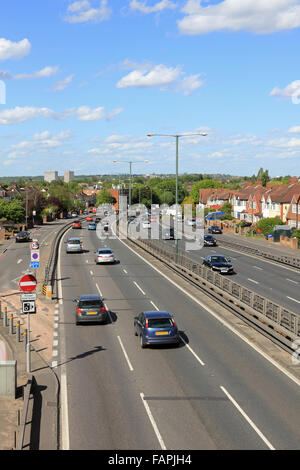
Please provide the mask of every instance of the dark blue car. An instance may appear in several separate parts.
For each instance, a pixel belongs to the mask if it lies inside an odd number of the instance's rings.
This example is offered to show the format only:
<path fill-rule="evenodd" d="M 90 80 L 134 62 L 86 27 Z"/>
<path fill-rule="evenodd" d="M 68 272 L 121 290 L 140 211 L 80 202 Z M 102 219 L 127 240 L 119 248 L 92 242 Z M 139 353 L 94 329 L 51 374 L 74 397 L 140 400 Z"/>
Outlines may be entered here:
<path fill-rule="evenodd" d="M 134 319 L 134 325 L 135 335 L 140 337 L 140 342 L 142 349 L 149 345 L 156 344 L 164 344 L 169 343 L 178 345 L 180 340 L 177 326 L 174 319 L 170 313 L 166 311 L 146 311 L 141 313 L 136 317 Z"/>

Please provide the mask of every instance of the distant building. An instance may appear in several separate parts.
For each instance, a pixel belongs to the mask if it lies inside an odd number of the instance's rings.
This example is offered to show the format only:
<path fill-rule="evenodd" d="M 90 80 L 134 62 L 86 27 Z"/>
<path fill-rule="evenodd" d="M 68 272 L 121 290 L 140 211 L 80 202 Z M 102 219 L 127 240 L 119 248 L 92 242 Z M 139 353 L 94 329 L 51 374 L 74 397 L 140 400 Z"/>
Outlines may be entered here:
<path fill-rule="evenodd" d="M 58 176 L 58 172 L 56 171 L 46 171 L 44 174 L 44 181 L 49 182 L 53 181 L 57 181 L 59 179 Z"/>
<path fill-rule="evenodd" d="M 71 182 L 74 178 L 74 171 L 65 171 L 64 174 L 64 182 L 67 183 Z"/>

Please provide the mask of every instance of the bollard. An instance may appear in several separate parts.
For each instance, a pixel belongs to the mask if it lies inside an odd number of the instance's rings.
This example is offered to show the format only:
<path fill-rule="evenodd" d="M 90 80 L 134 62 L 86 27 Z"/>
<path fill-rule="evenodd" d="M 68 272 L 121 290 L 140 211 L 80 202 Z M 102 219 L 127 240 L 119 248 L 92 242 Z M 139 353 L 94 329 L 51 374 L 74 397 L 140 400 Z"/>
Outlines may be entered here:
<path fill-rule="evenodd" d="M 25 351 L 27 347 L 27 329 L 25 329 L 23 335 L 24 335 L 24 339 Z"/>
<path fill-rule="evenodd" d="M 17 320 L 16 325 L 16 341 L 19 342 L 21 341 L 20 332 L 20 320 Z"/>
<path fill-rule="evenodd" d="M 13 333 L 13 314 L 10 314 L 9 317 L 9 334 L 12 335 Z"/>
<path fill-rule="evenodd" d="M 7 307 L 4 307 L 3 310 L 3 326 L 6 327 L 7 327 Z"/>

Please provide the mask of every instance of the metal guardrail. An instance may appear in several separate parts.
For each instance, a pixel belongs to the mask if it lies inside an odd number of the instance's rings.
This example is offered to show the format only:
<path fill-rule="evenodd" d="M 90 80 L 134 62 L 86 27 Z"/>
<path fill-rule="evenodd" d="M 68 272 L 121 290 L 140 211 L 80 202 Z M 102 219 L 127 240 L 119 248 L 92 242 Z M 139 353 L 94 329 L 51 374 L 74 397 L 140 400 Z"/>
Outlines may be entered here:
<path fill-rule="evenodd" d="M 229 279 L 190 259 L 180 249 L 177 257 L 174 251 L 162 246 L 158 240 L 132 239 L 128 236 L 130 241 L 165 263 L 174 269 L 186 278 L 197 284 L 212 295 L 220 299 L 229 306 L 245 317 L 261 329 L 266 331 L 290 349 L 292 349 L 292 343 L 300 337 L 300 320 L 299 315 L 274 302 L 270 299 L 262 296 Z"/>
<path fill-rule="evenodd" d="M 282 255 L 274 254 L 255 248 L 223 240 L 218 237 L 218 244 L 221 246 L 227 247 L 235 250 L 236 251 L 254 255 L 260 257 L 274 261 L 279 263 L 284 264 L 295 267 L 300 269 L 300 258 L 295 257 L 287 255 Z"/>

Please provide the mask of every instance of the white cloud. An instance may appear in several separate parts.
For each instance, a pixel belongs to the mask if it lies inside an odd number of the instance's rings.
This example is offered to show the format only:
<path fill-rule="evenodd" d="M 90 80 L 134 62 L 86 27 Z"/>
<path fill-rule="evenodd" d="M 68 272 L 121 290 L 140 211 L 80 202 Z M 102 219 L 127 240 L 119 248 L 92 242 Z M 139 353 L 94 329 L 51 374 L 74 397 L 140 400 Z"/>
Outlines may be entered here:
<path fill-rule="evenodd" d="M 178 21 L 179 28 L 182 33 L 192 35 L 208 33 L 214 31 L 238 31 L 242 30 L 262 34 L 297 28 L 300 26 L 300 0 L 261 0 L 257 1 L 249 0 L 224 0 L 217 4 L 202 6 L 202 0 L 188 0 L 182 10 L 185 15 L 183 19 Z"/>
<path fill-rule="evenodd" d="M 122 112 L 124 108 L 117 108 L 109 112 L 105 111 L 104 107 L 99 107 L 93 109 L 87 106 L 80 106 L 82 107 L 66 109 L 62 112 L 56 112 L 51 109 L 47 108 L 23 107 L 16 107 L 12 109 L 4 110 L 0 112 L 0 125 L 9 125 L 26 122 L 38 118 L 49 118 L 59 120 L 63 120 L 69 117 L 75 116 L 80 121 L 90 121 L 104 119 L 111 121 L 116 116 Z"/>
<path fill-rule="evenodd" d="M 63 145 L 65 141 L 69 140 L 71 136 L 71 131 L 63 131 L 56 135 L 52 135 L 49 131 L 45 131 L 34 135 L 32 141 L 23 141 L 17 144 L 11 146 L 14 152 L 21 150 L 24 152 L 29 152 L 33 151 L 44 152 L 50 149 L 58 148 Z"/>
<path fill-rule="evenodd" d="M 103 0 L 96 2 L 99 6 L 95 8 L 91 6 L 90 1 L 86 0 L 73 2 L 68 8 L 68 13 L 66 17 L 65 16 L 65 21 L 70 23 L 101 22 L 109 19 L 112 13 L 111 9 L 107 7 L 107 0 Z"/>
<path fill-rule="evenodd" d="M 120 80 L 117 84 L 117 88 L 123 88 L 136 87 L 143 88 L 158 87 L 162 90 L 170 89 L 176 92 L 182 92 L 186 95 L 189 95 L 203 85 L 203 81 L 200 78 L 201 74 L 196 74 L 188 76 L 183 72 L 181 66 L 169 67 L 163 64 L 156 65 L 146 62 L 138 64 L 127 59 L 121 63 L 122 68 L 128 69 L 133 68 L 135 69 L 129 73 Z"/>
<path fill-rule="evenodd" d="M 152 6 L 148 6 L 146 1 L 142 2 L 137 0 L 132 0 L 130 3 L 130 9 L 134 11 L 138 11 L 145 14 L 154 13 L 160 12 L 167 9 L 173 9 L 177 8 L 177 4 L 169 0 L 162 0 L 158 2 Z"/>
<path fill-rule="evenodd" d="M 30 74 L 26 74 L 26 73 L 14 75 L 12 78 L 17 80 L 22 79 L 23 79 L 44 78 L 56 75 L 59 71 L 59 67 L 57 66 L 53 67 L 51 66 L 47 66 L 42 69 L 38 71 L 34 72 Z"/>
<path fill-rule="evenodd" d="M 66 78 L 62 80 L 57 82 L 57 83 L 49 90 L 54 92 L 58 91 L 61 91 L 65 89 L 69 85 L 70 85 L 75 75 L 73 74 L 66 77 Z"/>
<path fill-rule="evenodd" d="M 152 70 L 145 71 L 136 69 L 131 72 L 120 80 L 117 84 L 117 88 L 140 87 L 149 87 L 164 86 L 172 84 L 180 75 L 181 71 L 179 67 L 172 68 L 161 64 L 153 67 Z"/>
<path fill-rule="evenodd" d="M 177 88 L 178 91 L 183 91 L 184 95 L 189 95 L 196 90 L 202 86 L 204 82 L 203 81 L 199 79 L 201 75 L 202 74 L 194 74 L 196 75 L 191 75 L 186 77 L 182 79 Z"/>
<path fill-rule="evenodd" d="M 288 131 L 290 133 L 300 133 L 300 126 L 295 126 L 291 127 Z"/>
<path fill-rule="evenodd" d="M 4 38 L 0 38 L 0 61 L 1 61 L 9 59 L 20 59 L 26 55 L 30 53 L 31 45 L 28 39 L 24 39 L 18 42 L 13 42 Z"/>
<path fill-rule="evenodd" d="M 270 96 L 276 96 L 286 98 L 291 98 L 294 104 L 299 104 L 300 92 L 300 80 L 295 80 L 288 85 L 283 89 L 276 87 L 270 92 Z"/>
<path fill-rule="evenodd" d="M 110 112 L 106 112 L 104 107 L 100 107 L 96 108 L 93 109 L 87 106 L 81 106 L 76 110 L 76 114 L 78 118 L 78 120 L 83 121 L 91 121 L 105 119 L 109 121 L 113 119 L 116 115 L 120 114 L 123 110 L 123 108 L 118 108 Z"/>

